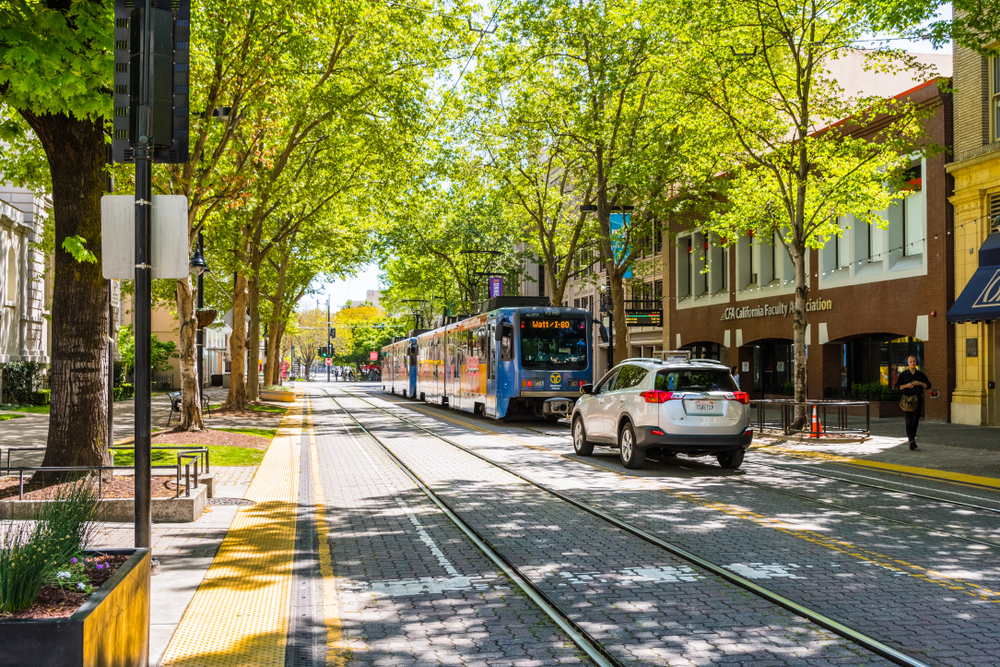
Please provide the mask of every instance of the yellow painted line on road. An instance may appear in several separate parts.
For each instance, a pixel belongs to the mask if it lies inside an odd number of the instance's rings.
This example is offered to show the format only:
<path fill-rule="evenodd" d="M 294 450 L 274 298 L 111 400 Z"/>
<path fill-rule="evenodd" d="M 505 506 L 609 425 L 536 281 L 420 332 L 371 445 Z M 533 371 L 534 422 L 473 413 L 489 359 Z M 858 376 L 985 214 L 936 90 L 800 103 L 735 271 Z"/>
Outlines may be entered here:
<path fill-rule="evenodd" d="M 277 433 L 244 496 L 257 504 L 239 509 L 215 557 L 165 652 L 160 667 L 284 667 L 294 553 L 302 417 L 297 403 L 282 419 Z"/>
<path fill-rule="evenodd" d="M 345 644 L 342 630 L 340 605 L 336 577 L 333 571 L 329 530 L 325 517 L 326 507 L 321 475 L 319 469 L 318 447 L 312 418 L 311 397 L 309 397 L 306 410 L 310 449 L 310 463 L 313 481 L 313 500 L 316 518 L 316 528 L 318 536 L 320 569 L 322 578 L 324 621 L 327 632 L 326 642 L 327 648 L 326 665 L 340 667 L 346 664 L 346 657 L 349 647 Z"/>
<path fill-rule="evenodd" d="M 933 584 L 961 592 L 984 601 L 995 603 L 1000 602 L 1000 592 L 899 559 L 862 548 L 850 542 L 829 537 L 819 532 L 798 527 L 783 520 L 769 517 L 732 505 L 710 501 L 692 493 L 672 490 L 655 485 L 646 478 L 629 476 L 596 462 L 584 460 L 578 462 L 622 479 L 638 482 L 653 489 L 685 501 L 766 527 L 825 548 L 830 549 L 868 563 L 894 571 L 900 571 Z M 407 406 L 421 413 L 502 438 L 565 460 L 569 460 L 563 454 L 546 447 L 531 444 L 512 436 L 461 421 L 435 411 L 431 412 L 414 406 Z M 825 457 L 846 458 L 817 452 L 807 452 Z"/>
<path fill-rule="evenodd" d="M 926 468 L 902 465 L 852 458 L 826 452 L 820 452 L 775 446 L 754 446 L 754 451 L 775 455 L 780 455 L 784 454 L 867 468 L 877 469 L 909 476 L 951 482 L 969 486 L 985 487 L 995 489 L 1000 488 L 1000 479 Z"/>

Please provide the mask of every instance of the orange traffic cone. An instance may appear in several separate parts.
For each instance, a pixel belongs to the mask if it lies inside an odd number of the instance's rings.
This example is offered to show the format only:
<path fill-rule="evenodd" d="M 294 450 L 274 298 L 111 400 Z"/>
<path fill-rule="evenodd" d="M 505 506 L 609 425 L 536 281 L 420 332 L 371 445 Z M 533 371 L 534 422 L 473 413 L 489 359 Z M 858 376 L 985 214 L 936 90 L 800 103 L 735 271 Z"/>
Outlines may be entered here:
<path fill-rule="evenodd" d="M 818 416 L 818 408 L 814 405 L 812 415 L 812 425 L 811 427 L 810 438 L 819 438 L 823 436 L 823 428 Z"/>

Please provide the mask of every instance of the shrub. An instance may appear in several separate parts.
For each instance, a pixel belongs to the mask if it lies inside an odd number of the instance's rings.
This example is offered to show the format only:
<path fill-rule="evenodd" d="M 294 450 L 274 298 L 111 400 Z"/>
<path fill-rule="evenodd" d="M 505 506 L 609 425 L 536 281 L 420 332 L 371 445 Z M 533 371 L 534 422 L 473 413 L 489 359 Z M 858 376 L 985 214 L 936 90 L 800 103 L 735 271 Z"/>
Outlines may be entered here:
<path fill-rule="evenodd" d="M 134 386 L 128 383 L 124 383 L 119 386 L 114 387 L 114 401 L 133 399 L 134 395 Z"/>
<path fill-rule="evenodd" d="M 264 391 L 272 391 L 289 392 L 293 390 L 288 387 L 276 385 L 268 385 L 264 387 Z"/>
<path fill-rule="evenodd" d="M 31 402 L 33 392 L 43 386 L 48 365 L 35 362 L 11 362 L 4 365 L 0 371 L 2 375 L 3 400 L 0 401 L 15 404 L 26 404 Z"/>
<path fill-rule="evenodd" d="M 32 392 L 32 404 L 38 406 L 50 405 L 51 399 L 51 390 L 45 389 Z"/>
<path fill-rule="evenodd" d="M 0 612 L 14 612 L 31 607 L 45 582 L 54 579 L 57 568 L 65 564 L 87 547 L 94 534 L 98 502 L 95 486 L 90 479 L 85 479 L 57 491 L 54 502 L 46 503 L 35 522 L 11 521 L 0 522 Z"/>

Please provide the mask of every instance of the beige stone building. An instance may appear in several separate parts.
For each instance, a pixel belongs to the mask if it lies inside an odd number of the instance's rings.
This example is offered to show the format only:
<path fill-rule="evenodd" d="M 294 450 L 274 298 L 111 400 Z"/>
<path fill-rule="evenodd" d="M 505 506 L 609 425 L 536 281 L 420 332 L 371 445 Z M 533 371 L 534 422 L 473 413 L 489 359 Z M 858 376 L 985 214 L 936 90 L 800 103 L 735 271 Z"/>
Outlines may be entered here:
<path fill-rule="evenodd" d="M 1000 252 L 994 251 L 1000 219 L 1000 59 L 984 57 L 969 49 L 956 45 L 954 51 L 954 160 L 946 169 L 954 180 L 952 202 L 954 209 L 954 291 L 956 302 L 949 311 L 948 320 L 955 323 L 954 334 L 956 366 L 956 383 L 951 406 L 952 420 L 957 423 L 1000 425 L 1000 402 L 995 387 L 1000 346 L 996 320 L 1000 315 L 1000 298 L 995 279 L 1000 273 Z"/>
<path fill-rule="evenodd" d="M 43 253 L 35 244 L 41 241 L 44 222 L 50 208 L 47 201 L 34 195 L 26 189 L 6 185 L 0 187 L 0 365 L 18 361 L 49 363 L 51 326 L 47 318 L 50 297 L 49 278 L 45 271 L 46 260 Z"/>

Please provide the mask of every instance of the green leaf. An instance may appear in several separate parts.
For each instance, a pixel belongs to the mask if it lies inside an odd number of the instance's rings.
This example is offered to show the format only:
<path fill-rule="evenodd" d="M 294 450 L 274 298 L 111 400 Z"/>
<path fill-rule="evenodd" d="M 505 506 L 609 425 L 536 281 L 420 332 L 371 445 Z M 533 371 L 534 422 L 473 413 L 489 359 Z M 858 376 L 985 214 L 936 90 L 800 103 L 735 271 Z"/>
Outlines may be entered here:
<path fill-rule="evenodd" d="M 67 236 L 64 240 L 62 244 L 63 249 L 70 253 L 78 263 L 97 263 L 96 256 L 89 250 L 85 247 L 86 241 L 83 237 L 76 235 L 74 236 Z"/>

